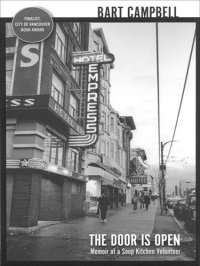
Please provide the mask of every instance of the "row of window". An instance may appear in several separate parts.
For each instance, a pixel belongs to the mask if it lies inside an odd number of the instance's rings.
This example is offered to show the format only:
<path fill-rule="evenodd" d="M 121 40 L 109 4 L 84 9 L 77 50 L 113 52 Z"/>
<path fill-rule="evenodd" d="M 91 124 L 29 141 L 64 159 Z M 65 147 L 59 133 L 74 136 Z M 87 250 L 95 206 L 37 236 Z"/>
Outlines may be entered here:
<path fill-rule="evenodd" d="M 43 156 L 44 161 L 59 165 L 57 166 L 61 166 L 66 167 L 74 171 L 80 172 L 79 171 L 80 167 L 79 166 L 79 154 L 78 150 L 74 149 L 67 149 L 66 147 L 66 143 L 60 138 L 50 132 L 48 132 L 47 136 L 44 142 L 44 158 Z"/>
<path fill-rule="evenodd" d="M 123 165 L 123 152 L 117 143 L 101 140 L 100 143 L 100 153 L 104 156 L 108 158 L 116 161 L 119 165 Z"/>
<path fill-rule="evenodd" d="M 115 162 L 123 167 L 124 167 L 125 162 L 124 151 L 120 148 L 118 144 L 113 142 L 109 142 L 104 140 L 100 140 L 96 145 L 95 148 L 91 148 L 90 151 L 98 153 L 104 156 L 109 159 L 114 160 Z"/>
<path fill-rule="evenodd" d="M 54 73 L 53 72 L 52 83 L 51 95 L 63 108 L 64 104 L 65 88 L 65 85 L 63 81 Z M 69 110 L 69 114 L 75 119 L 77 119 L 79 111 L 79 102 L 77 98 L 72 94 L 70 94 Z"/>
<path fill-rule="evenodd" d="M 48 132 L 46 137 L 44 141 L 44 147 L 43 160 L 49 163 L 55 164 L 62 167 L 66 167 L 74 171 L 79 172 L 80 168 L 79 161 L 79 154 L 78 150 L 69 148 L 68 150 L 66 147 L 66 143 L 62 139 L 58 137 L 54 134 L 50 132 Z M 15 126 L 8 126 L 6 132 L 6 158 L 9 159 L 13 157 L 13 144 L 14 138 Z"/>
<path fill-rule="evenodd" d="M 113 117 L 111 117 L 103 111 L 102 110 L 101 123 L 102 126 L 101 129 L 102 130 L 110 132 L 110 131 L 112 132 L 116 132 L 116 134 L 120 141 L 123 141 L 123 137 L 122 128 L 117 125 L 115 125 L 115 118 Z"/>
<path fill-rule="evenodd" d="M 52 80 L 51 96 L 53 97 L 55 101 L 59 103 L 62 107 L 64 107 L 65 87 L 65 83 L 61 80 L 57 74 L 53 73 Z M 8 58 L 6 61 L 6 94 L 7 96 L 11 95 L 11 85 L 12 81 L 13 65 L 13 58 Z M 79 111 L 79 102 L 77 98 L 74 95 L 70 94 L 69 110 L 69 114 L 75 119 L 77 120 L 78 115 Z"/>

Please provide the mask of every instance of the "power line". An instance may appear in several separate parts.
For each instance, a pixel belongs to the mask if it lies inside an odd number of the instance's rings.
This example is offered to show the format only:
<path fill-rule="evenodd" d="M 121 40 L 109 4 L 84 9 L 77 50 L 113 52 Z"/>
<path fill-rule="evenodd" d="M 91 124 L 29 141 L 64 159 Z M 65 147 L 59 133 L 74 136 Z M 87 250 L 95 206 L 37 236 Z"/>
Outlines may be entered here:
<path fill-rule="evenodd" d="M 159 75 L 159 51 L 158 34 L 158 23 L 156 23 L 156 51 L 157 67 L 157 93 L 158 109 L 158 141 L 159 157 L 159 166 L 160 164 L 160 95 L 159 91 L 160 92 Z"/>
<path fill-rule="evenodd" d="M 187 68 L 184 84 L 182 94 L 180 103 L 177 117 L 175 126 L 172 139 L 170 146 L 170 148 L 165 162 L 165 164 L 167 160 L 168 160 L 174 140 L 176 130 L 179 118 L 181 108 L 183 99 L 186 86 L 189 70 L 192 56 L 195 40 L 196 34 L 196 29 L 195 29 L 192 45 L 190 54 Z"/>

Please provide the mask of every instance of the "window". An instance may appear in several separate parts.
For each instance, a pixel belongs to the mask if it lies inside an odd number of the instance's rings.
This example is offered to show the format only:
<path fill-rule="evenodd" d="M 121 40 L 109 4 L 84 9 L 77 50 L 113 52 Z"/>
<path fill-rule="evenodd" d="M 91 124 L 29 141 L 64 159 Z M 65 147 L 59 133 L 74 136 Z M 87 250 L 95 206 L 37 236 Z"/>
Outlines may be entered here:
<path fill-rule="evenodd" d="M 100 103 L 104 103 L 104 97 L 101 93 L 100 96 Z"/>
<path fill-rule="evenodd" d="M 81 190 L 81 188 L 80 184 L 76 183 L 72 183 L 71 190 L 72 194 L 80 194 Z"/>
<path fill-rule="evenodd" d="M 63 32 L 58 24 L 56 24 L 56 32 L 55 45 L 55 49 L 57 53 L 61 60 L 65 63 L 66 59 L 66 52 L 67 44 L 67 40 Z"/>
<path fill-rule="evenodd" d="M 96 150 L 96 147 L 92 147 L 94 148 L 89 148 L 87 149 L 91 152 L 94 152 L 95 154 Z"/>
<path fill-rule="evenodd" d="M 101 141 L 101 145 L 100 150 L 101 148 L 101 153 L 104 157 L 106 154 L 106 142 L 105 141 Z"/>
<path fill-rule="evenodd" d="M 68 153 L 67 156 L 67 167 L 70 169 L 74 171 L 79 172 L 79 154 L 77 150 L 73 149 L 70 149 L 66 152 Z"/>
<path fill-rule="evenodd" d="M 110 158 L 109 157 L 109 142 L 107 142 L 107 148 L 106 157 Z"/>
<path fill-rule="evenodd" d="M 118 124 L 116 128 L 117 129 L 116 132 L 118 138 L 120 138 L 120 132 Z"/>
<path fill-rule="evenodd" d="M 6 37 L 16 37 L 16 36 L 13 31 L 12 27 L 12 23 L 6 23 Z"/>
<path fill-rule="evenodd" d="M 76 37 L 79 42 L 80 42 L 81 38 L 81 32 L 80 23 L 76 23 L 78 22 L 74 23 L 73 24 L 73 30 Z"/>
<path fill-rule="evenodd" d="M 6 94 L 7 96 L 11 95 L 11 86 L 12 82 L 13 66 L 13 62 L 14 62 L 13 58 L 10 58 L 10 57 L 6 59 Z"/>
<path fill-rule="evenodd" d="M 111 117 L 110 122 L 110 127 L 111 131 L 114 131 L 114 117 Z"/>
<path fill-rule="evenodd" d="M 81 85 L 81 81 L 80 68 L 74 67 L 72 67 L 72 69 L 71 73 L 74 79 L 77 83 L 80 87 Z"/>
<path fill-rule="evenodd" d="M 8 159 L 12 158 L 13 152 L 14 135 L 15 127 L 14 125 L 10 125 L 6 127 L 6 158 Z"/>
<path fill-rule="evenodd" d="M 110 144 L 110 155 L 111 159 L 115 160 L 114 159 L 114 144 L 112 141 Z"/>
<path fill-rule="evenodd" d="M 120 152 L 121 152 L 118 146 L 118 144 L 116 144 L 116 161 L 119 165 L 120 163 Z"/>
<path fill-rule="evenodd" d="M 102 116 L 103 122 L 103 130 L 106 130 L 106 113 L 104 112 L 102 112 L 102 114 L 103 118 Z"/>
<path fill-rule="evenodd" d="M 48 131 L 47 136 L 44 141 L 44 157 L 43 155 L 44 161 L 56 164 L 59 166 L 63 166 L 64 142 L 64 141 L 55 135 Z"/>
<path fill-rule="evenodd" d="M 101 51 L 100 46 L 100 44 L 98 42 L 94 41 L 94 48 L 96 52 L 97 52 Z"/>
<path fill-rule="evenodd" d="M 107 130 L 109 133 L 109 114 L 107 117 Z"/>
<path fill-rule="evenodd" d="M 62 106 L 63 106 L 64 102 L 64 85 L 63 81 L 59 78 L 58 77 L 57 75 L 53 73 L 52 84 L 51 96 Z"/>
<path fill-rule="evenodd" d="M 104 101 L 106 105 L 107 103 L 107 91 L 105 89 L 104 94 L 105 101 Z"/>
<path fill-rule="evenodd" d="M 78 115 L 78 108 L 79 110 L 78 106 L 79 108 L 78 103 L 78 101 L 71 93 L 70 97 L 70 101 L 69 112 L 71 116 L 75 119 L 77 119 Z"/>

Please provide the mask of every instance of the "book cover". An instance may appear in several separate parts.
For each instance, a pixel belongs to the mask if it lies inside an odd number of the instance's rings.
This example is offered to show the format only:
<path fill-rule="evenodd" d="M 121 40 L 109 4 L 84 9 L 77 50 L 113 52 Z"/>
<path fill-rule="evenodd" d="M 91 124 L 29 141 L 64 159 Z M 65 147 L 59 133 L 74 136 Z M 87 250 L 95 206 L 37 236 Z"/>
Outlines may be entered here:
<path fill-rule="evenodd" d="M 147 262 L 171 264 L 186 263 L 188 265 L 199 265 L 198 214 L 198 149 L 198 132 L 199 40 L 199 16 L 197 9 L 199 4 L 194 0 L 188 10 L 188 1 L 109 1 L 41 1 L 39 5 L 29 1 L 2 1 L 1 30 L 1 98 L 2 110 L 1 117 L 2 229 L 2 265 L 60 265 L 70 265 L 74 263 L 127 263 L 143 264 Z M 12 8 L 7 9 L 8 3 L 13 4 Z"/>

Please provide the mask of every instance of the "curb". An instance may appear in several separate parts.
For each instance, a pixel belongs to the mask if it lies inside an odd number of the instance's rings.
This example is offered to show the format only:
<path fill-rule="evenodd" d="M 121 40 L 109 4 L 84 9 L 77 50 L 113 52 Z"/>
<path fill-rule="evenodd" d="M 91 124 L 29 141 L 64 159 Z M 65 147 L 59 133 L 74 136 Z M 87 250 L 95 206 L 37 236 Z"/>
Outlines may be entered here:
<path fill-rule="evenodd" d="M 21 227 L 9 227 L 8 230 L 8 234 L 12 236 L 15 235 L 28 235 L 36 232 L 43 228 L 45 228 L 49 226 L 57 224 L 63 222 L 61 221 L 52 221 L 50 222 L 45 222 L 42 224 L 35 226 L 27 228 Z"/>

